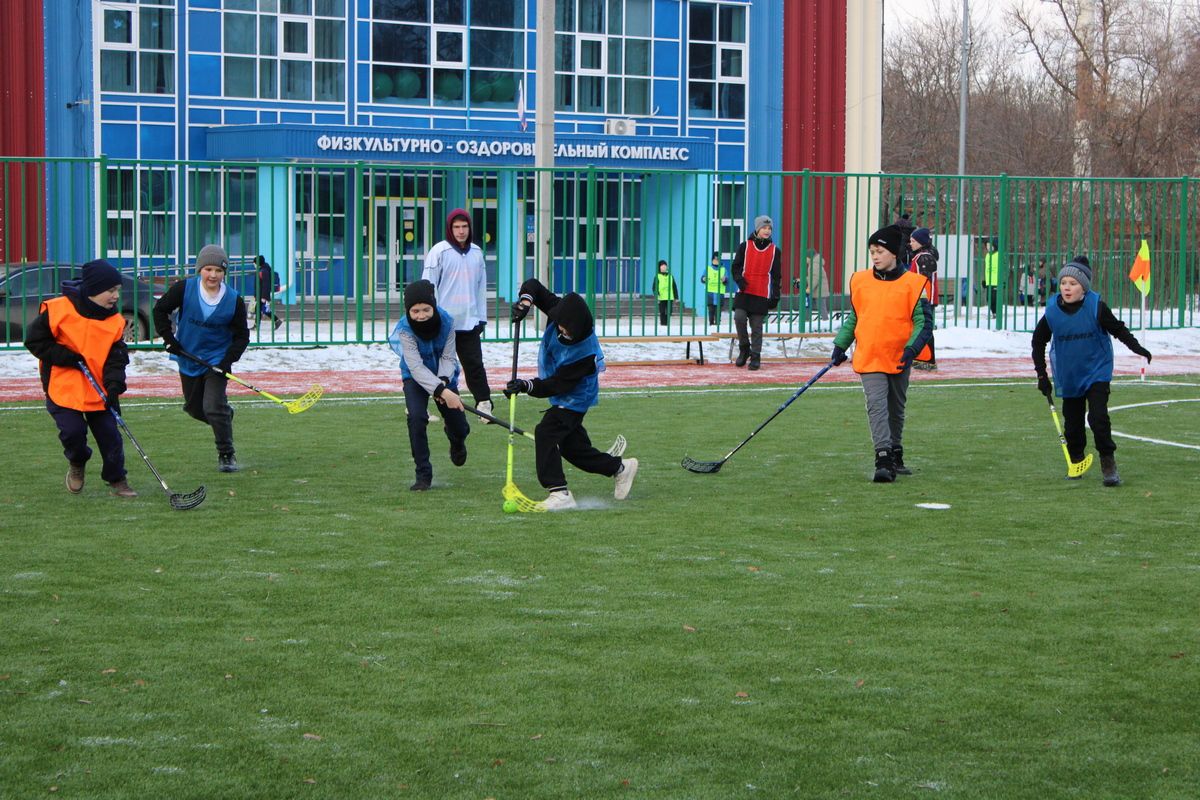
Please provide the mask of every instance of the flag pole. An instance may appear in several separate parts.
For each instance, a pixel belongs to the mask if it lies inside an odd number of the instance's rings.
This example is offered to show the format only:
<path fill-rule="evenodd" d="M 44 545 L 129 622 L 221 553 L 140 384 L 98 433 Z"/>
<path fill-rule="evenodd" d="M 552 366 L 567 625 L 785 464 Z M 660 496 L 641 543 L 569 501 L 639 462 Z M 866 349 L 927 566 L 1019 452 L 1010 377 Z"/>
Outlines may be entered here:
<path fill-rule="evenodd" d="M 1146 301 L 1147 295 L 1141 292 L 1141 312 L 1140 316 L 1141 320 L 1141 341 L 1144 347 L 1146 338 Z M 1142 361 L 1140 375 L 1140 380 L 1145 383 L 1146 368 L 1146 364 L 1144 360 Z"/>

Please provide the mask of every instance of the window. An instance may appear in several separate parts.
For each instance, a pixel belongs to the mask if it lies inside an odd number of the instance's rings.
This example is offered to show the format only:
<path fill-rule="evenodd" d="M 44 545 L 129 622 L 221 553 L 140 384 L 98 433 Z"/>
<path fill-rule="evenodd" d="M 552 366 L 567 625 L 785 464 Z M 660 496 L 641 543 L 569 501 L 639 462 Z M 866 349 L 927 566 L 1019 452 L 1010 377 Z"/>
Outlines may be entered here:
<path fill-rule="evenodd" d="M 174 253 L 176 217 L 175 210 L 175 172 L 162 168 L 113 167 L 107 170 L 107 217 L 105 221 L 108 253 L 123 258 L 168 256 Z"/>
<path fill-rule="evenodd" d="M 223 83 L 225 96 L 270 99 L 327 102 L 343 102 L 345 97 L 346 24 L 344 0 L 287 0 L 223 0 Z"/>
<path fill-rule="evenodd" d="M 114 5 L 101 5 L 97 23 L 98 27 L 100 90 L 106 92 L 153 94 L 173 94 L 175 90 L 175 12 L 173 4 L 162 0 L 147 0 L 138 6 L 118 7 Z"/>
<path fill-rule="evenodd" d="M 469 3 L 465 0 L 371 0 L 371 102 L 412 105 L 464 106 L 469 96 L 472 106 L 515 108 L 519 84 L 523 77 L 525 38 L 525 5 L 517 0 Z"/>
<path fill-rule="evenodd" d="M 222 244 L 228 253 L 249 253 L 258 251 L 257 208 L 257 171 L 249 169 L 241 169 L 193 171 L 188 174 L 188 188 L 190 213 L 187 220 L 189 251 L 195 253 L 206 244 L 216 242 Z"/>
<path fill-rule="evenodd" d="M 557 109 L 609 115 L 648 115 L 650 111 L 651 32 L 651 0 L 556 0 L 556 105 Z"/>
<path fill-rule="evenodd" d="M 688 88 L 688 112 L 690 117 L 710 117 L 734 119 L 745 119 L 747 35 L 746 28 L 746 9 L 744 5 L 695 2 L 690 4 L 688 10 Z"/>

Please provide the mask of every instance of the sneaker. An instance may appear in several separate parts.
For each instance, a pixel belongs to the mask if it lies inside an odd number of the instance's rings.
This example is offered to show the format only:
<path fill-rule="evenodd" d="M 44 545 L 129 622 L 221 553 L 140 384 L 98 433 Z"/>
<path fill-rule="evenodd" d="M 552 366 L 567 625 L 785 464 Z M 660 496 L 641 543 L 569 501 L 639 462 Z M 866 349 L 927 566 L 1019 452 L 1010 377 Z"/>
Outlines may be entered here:
<path fill-rule="evenodd" d="M 119 480 L 107 483 L 110 487 L 113 495 L 124 498 L 130 498 L 137 497 L 138 493 L 130 487 L 126 479 Z"/>
<path fill-rule="evenodd" d="M 638 459 L 630 458 L 632 459 L 622 459 L 622 466 L 618 473 L 614 476 L 615 480 L 614 498 L 618 500 L 623 500 L 627 498 L 638 469 Z"/>
<path fill-rule="evenodd" d="M 894 482 L 897 474 L 895 468 L 892 454 L 890 450 L 883 449 L 876 452 L 875 470 L 872 480 L 877 483 L 887 483 Z"/>
<path fill-rule="evenodd" d="M 240 468 L 233 453 L 219 454 L 218 461 L 218 471 L 224 473 L 231 473 L 238 472 Z"/>
<path fill-rule="evenodd" d="M 84 486 L 85 478 L 85 463 L 79 463 L 69 462 L 69 470 L 66 476 L 65 481 L 66 487 L 71 494 L 80 494 Z"/>
<path fill-rule="evenodd" d="M 550 492 L 548 496 L 542 503 L 544 510 L 549 511 L 560 511 L 573 509 L 577 508 L 577 504 L 573 496 L 569 490 L 563 489 Z"/>
<path fill-rule="evenodd" d="M 410 491 L 427 491 L 431 489 L 431 481 L 428 479 L 418 477 L 410 487 Z"/>
<path fill-rule="evenodd" d="M 1101 456 L 1100 460 L 1102 473 L 1102 482 L 1104 486 L 1109 487 L 1119 486 L 1122 482 L 1118 472 L 1114 456 L 1110 454 Z"/>
<path fill-rule="evenodd" d="M 476 409 L 481 412 L 494 416 L 493 409 L 494 408 L 492 399 L 479 401 L 476 405 Z M 482 424 L 492 424 L 491 421 L 483 418 L 479 418 Z"/>
<path fill-rule="evenodd" d="M 893 466 L 894 472 L 898 475 L 913 475 L 912 469 L 907 467 L 904 463 L 903 458 L 903 450 L 900 448 L 893 448 Z"/>
<path fill-rule="evenodd" d="M 452 464 L 456 466 L 462 466 L 466 463 L 467 457 L 467 449 L 464 441 L 460 440 L 451 442 L 449 452 L 449 456 Z"/>

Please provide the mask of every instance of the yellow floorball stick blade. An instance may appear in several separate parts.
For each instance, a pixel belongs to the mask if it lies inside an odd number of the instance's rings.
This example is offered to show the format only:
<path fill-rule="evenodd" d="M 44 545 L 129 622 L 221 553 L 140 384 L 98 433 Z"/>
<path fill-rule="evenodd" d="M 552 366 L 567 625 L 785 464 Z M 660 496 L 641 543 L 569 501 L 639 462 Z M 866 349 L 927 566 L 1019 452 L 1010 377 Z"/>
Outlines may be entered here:
<path fill-rule="evenodd" d="M 1068 464 L 1068 477 L 1080 477 L 1088 471 L 1093 462 L 1093 456 L 1090 452 L 1081 461 Z"/>
<path fill-rule="evenodd" d="M 522 513 L 532 513 L 545 512 L 546 510 L 542 503 L 533 500 L 524 495 L 514 483 L 508 483 L 504 486 L 503 495 L 506 501 L 510 501 L 516 504 L 518 511 Z"/>
<path fill-rule="evenodd" d="M 301 413 L 310 408 L 323 396 L 324 390 L 322 386 L 318 385 L 314 385 L 310 390 L 301 397 L 295 400 L 285 402 L 284 405 L 288 412 L 294 414 Z"/>

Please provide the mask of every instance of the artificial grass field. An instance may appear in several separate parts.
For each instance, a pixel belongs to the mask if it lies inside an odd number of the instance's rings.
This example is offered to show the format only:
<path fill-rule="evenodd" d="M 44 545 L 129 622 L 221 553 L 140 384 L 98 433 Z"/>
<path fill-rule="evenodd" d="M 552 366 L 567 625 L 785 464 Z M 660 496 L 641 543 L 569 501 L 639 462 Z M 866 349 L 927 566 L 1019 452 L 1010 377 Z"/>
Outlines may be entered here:
<path fill-rule="evenodd" d="M 0 797 L 173 798 L 605 798 L 910 798 L 1193 798 L 1200 794 L 1196 474 L 1200 459 L 1197 405 L 1196 378 L 1160 383 L 1117 382 L 1112 399 L 1114 430 L 1191 447 L 1118 438 L 1123 487 L 1101 488 L 1098 464 L 1079 482 L 1064 481 L 1065 463 L 1045 402 L 1029 381 L 913 385 L 905 456 L 917 475 L 876 486 L 860 387 L 818 383 L 713 476 L 684 472 L 679 458 L 720 459 L 796 388 L 607 392 L 586 423 L 601 448 L 621 432 L 642 464 L 629 501 L 612 501 L 612 480 L 567 470 L 582 511 L 548 515 L 501 513 L 506 435 L 473 422 L 468 465 L 451 468 L 441 428 L 433 427 L 435 490 L 415 494 L 401 401 L 327 397 L 302 416 L 254 403 L 237 403 L 236 437 L 241 474 L 217 474 L 210 430 L 184 416 L 177 402 L 126 401 L 125 418 L 175 492 L 207 484 L 209 500 L 196 511 L 174 512 L 131 445 L 125 456 L 137 500 L 109 497 L 94 459 L 81 497 L 64 491 L 65 464 L 50 417 L 34 403 L 0 406 L 7 470 L 1 490 Z M 538 500 L 531 442 L 517 440 L 516 483 Z M 518 424 L 533 428 L 544 401 L 520 399 Z"/>

